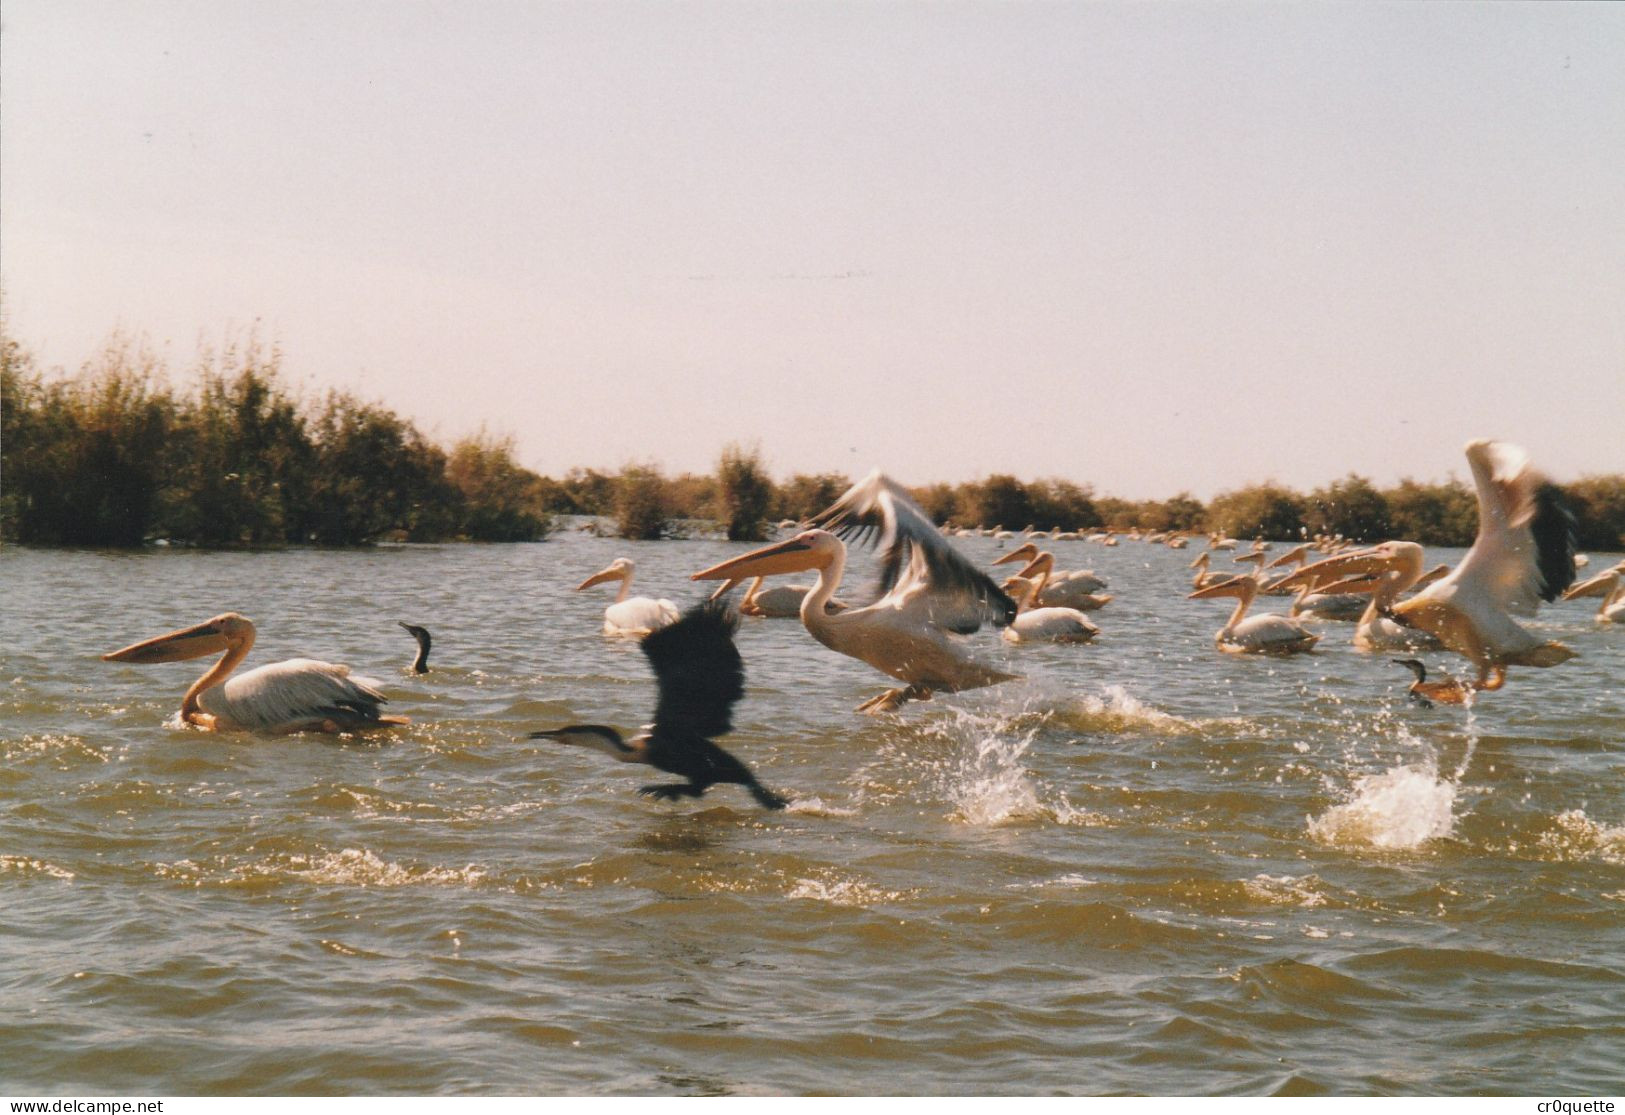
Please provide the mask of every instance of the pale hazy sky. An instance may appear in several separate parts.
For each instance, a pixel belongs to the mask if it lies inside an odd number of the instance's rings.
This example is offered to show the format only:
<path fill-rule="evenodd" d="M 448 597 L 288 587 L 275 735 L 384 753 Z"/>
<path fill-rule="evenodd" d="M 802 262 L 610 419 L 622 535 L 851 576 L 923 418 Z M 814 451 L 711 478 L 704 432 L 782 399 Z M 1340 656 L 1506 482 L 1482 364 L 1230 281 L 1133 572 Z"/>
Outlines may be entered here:
<path fill-rule="evenodd" d="M 1355 471 L 1385 482 L 1465 473 L 1461 443 L 1480 435 L 1520 442 L 1555 479 L 1625 468 L 1625 5 L 1402 3 L 867 3 L 219 2 L 6 0 L 0 14 L 0 276 L 9 331 L 46 364 L 78 367 L 118 328 L 151 339 L 179 374 L 199 347 L 258 332 L 283 348 L 289 378 L 311 389 L 344 386 L 407 415 L 444 443 L 486 426 L 516 438 L 522 463 L 545 473 L 654 460 L 670 471 L 709 471 L 726 442 L 759 442 L 772 472 L 884 469 L 906 483 L 969 480 L 995 471 L 1069 478 L 1121 496 L 1201 495 L 1269 478 L 1305 489 Z"/>

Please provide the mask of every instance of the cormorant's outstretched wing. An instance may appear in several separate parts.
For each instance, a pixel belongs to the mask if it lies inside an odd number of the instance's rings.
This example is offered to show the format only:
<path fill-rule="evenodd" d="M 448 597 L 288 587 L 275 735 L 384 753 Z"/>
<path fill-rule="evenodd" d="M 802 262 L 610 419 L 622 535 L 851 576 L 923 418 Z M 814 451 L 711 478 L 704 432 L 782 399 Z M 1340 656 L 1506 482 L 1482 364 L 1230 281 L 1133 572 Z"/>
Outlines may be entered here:
<path fill-rule="evenodd" d="M 653 724 L 654 735 L 671 737 L 692 736 L 709 739 L 731 730 L 731 709 L 744 694 L 744 665 L 732 638 L 738 625 L 738 615 L 722 601 L 708 601 L 692 607 L 675 622 L 642 638 L 641 646 L 656 675 L 659 694 Z"/>
<path fill-rule="evenodd" d="M 848 543 L 883 547 L 882 568 L 877 599 L 892 595 L 903 596 L 922 592 L 929 595 L 929 610 L 934 623 L 960 633 L 974 632 L 983 621 L 1005 627 L 1016 615 L 1016 605 L 996 583 L 949 544 L 922 510 L 910 498 L 905 489 L 876 470 L 844 493 L 835 503 L 809 521 L 811 525 L 831 531 Z"/>
<path fill-rule="evenodd" d="M 1477 582 L 1502 609 L 1523 615 L 1532 615 L 1539 601 L 1551 602 L 1573 583 L 1575 576 L 1576 522 L 1563 500 L 1562 492 L 1535 469 L 1523 449 L 1503 443 L 1481 441 L 1470 443 L 1466 452 L 1477 490 L 1479 525 L 1473 545 L 1445 583 Z"/>

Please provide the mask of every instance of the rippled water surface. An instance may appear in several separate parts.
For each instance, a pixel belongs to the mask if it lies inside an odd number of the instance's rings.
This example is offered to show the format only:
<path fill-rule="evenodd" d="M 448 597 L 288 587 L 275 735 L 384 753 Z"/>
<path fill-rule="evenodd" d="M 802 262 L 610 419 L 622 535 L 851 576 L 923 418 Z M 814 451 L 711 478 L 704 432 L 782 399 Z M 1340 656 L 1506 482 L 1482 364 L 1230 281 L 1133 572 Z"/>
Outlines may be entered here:
<path fill-rule="evenodd" d="M 608 589 L 571 590 L 617 554 L 639 561 L 639 589 L 685 603 L 701 595 L 686 575 L 744 547 L 705 541 L 630 544 L 571 533 L 539 545 L 381 548 L 372 552 L 0 552 L 0 1091 L 224 1093 L 1450 1093 L 1619 1092 L 1625 1085 L 1625 632 L 1593 625 L 1594 601 L 1550 606 L 1534 623 L 1581 654 L 1555 670 L 1522 670 L 1471 708 L 1411 708 L 1401 667 L 1351 648 L 1352 624 L 1327 624 L 1319 653 L 1291 660 L 1236 659 L 1212 647 L 1230 601 L 1186 601 L 1188 550 L 1055 542 L 1060 567 L 1097 569 L 1112 586 L 1096 646 L 1007 648 L 984 631 L 976 645 L 1026 679 L 868 719 L 849 711 L 888 680 L 817 645 L 794 620 L 745 620 L 739 638 L 750 685 L 726 744 L 794 805 L 767 814 L 736 786 L 673 806 L 637 796 L 650 771 L 523 736 L 576 720 L 636 727 L 653 711 L 653 684 L 636 644 L 600 635 Z M 249 666 L 299 655 L 339 661 L 380 680 L 410 728 L 367 741 L 208 735 L 175 725 L 179 698 L 202 665 L 117 666 L 98 655 L 229 609 L 261 627 Z M 408 674 L 412 646 L 397 619 L 434 630 L 433 673 Z M 965 550 L 989 561 L 1004 543 L 970 539 Z"/>

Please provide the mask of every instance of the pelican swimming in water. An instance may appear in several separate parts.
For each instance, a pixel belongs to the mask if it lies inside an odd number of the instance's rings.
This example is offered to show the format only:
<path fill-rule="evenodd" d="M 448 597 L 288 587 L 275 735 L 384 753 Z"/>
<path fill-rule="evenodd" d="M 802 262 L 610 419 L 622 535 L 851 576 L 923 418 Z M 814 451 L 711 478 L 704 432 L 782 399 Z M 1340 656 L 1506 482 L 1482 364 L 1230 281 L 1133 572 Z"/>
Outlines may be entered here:
<path fill-rule="evenodd" d="M 1237 597 L 1237 605 L 1228 622 L 1215 636 L 1215 643 L 1221 651 L 1233 653 L 1289 654 L 1310 651 L 1321 637 L 1305 628 L 1298 620 L 1280 614 L 1246 615 L 1258 591 L 1258 582 L 1254 577 L 1243 575 L 1190 593 L 1187 599 L 1205 599 L 1226 596 Z"/>
<path fill-rule="evenodd" d="M 743 615 L 772 618 L 799 618 L 801 603 L 814 586 L 800 585 L 781 585 L 763 588 L 765 577 L 755 577 L 739 605 L 739 612 Z M 848 607 L 843 601 L 831 599 L 826 606 L 826 610 L 838 611 Z M 735 587 L 736 581 L 728 581 L 714 593 L 713 600 Z"/>
<path fill-rule="evenodd" d="M 347 666 L 306 659 L 294 659 L 259 667 L 227 680 L 253 647 L 256 631 L 253 622 L 236 613 L 226 613 L 204 622 L 135 644 L 102 656 L 105 661 L 149 664 L 188 660 L 214 654 L 224 655 L 184 695 L 180 711 L 183 721 L 209 731 L 241 731 L 282 734 L 306 731 L 349 732 L 408 724 L 408 718 L 383 714 L 379 709 L 386 701 L 373 680 L 352 676 Z"/>
<path fill-rule="evenodd" d="M 1062 597 L 1070 593 L 1087 594 L 1098 594 L 1108 587 L 1107 582 L 1090 570 L 1074 570 L 1070 571 L 1054 570 L 1053 555 L 1040 549 L 1033 543 L 1027 542 L 1003 555 L 992 563 L 996 566 L 1021 561 L 1029 563 L 1017 576 L 1032 577 L 1033 564 L 1045 557 L 1049 558 L 1047 585 L 1048 598 L 1043 603 L 1066 605 L 1066 601 Z"/>
<path fill-rule="evenodd" d="M 1015 617 L 1015 604 L 993 581 L 944 540 L 903 488 L 877 471 L 855 485 L 812 521 L 816 526 L 778 544 L 767 546 L 693 574 L 694 579 L 731 579 L 817 570 L 819 580 L 801 604 L 800 618 L 811 635 L 830 649 L 860 660 L 908 685 L 884 692 L 857 707 L 866 714 L 897 710 L 905 701 L 927 699 L 936 691 L 953 692 L 1013 680 L 1013 675 L 978 662 L 952 634 L 970 634 L 986 621 L 1004 627 Z M 824 608 L 840 584 L 847 558 L 842 536 L 884 546 L 880 596 L 870 604 L 830 614 Z"/>
<path fill-rule="evenodd" d="M 1304 566 L 1275 583 L 1299 591 L 1299 601 L 1306 609 L 1318 598 L 1322 610 L 1316 613 L 1322 618 L 1353 618 L 1357 623 L 1353 644 L 1363 650 L 1436 649 L 1443 645 L 1431 634 L 1397 623 L 1389 613 L 1400 593 L 1440 578 L 1448 567 L 1423 574 L 1423 547 L 1410 541 L 1390 541 L 1359 551 L 1338 555 Z M 1299 614 L 1299 604 L 1294 604 L 1293 615 Z"/>
<path fill-rule="evenodd" d="M 529 737 L 601 750 L 622 762 L 645 764 L 685 778 L 686 782 L 642 786 L 638 793 L 662 800 L 702 796 L 713 784 L 728 783 L 742 785 L 767 809 L 783 809 L 789 802 L 762 785 L 744 764 L 712 741 L 731 730 L 732 707 L 744 696 L 744 667 L 733 639 L 739 619 L 724 603 L 708 601 L 691 608 L 676 621 L 642 638 L 640 645 L 656 675 L 658 698 L 652 725 L 628 741 L 613 727 L 596 724 L 580 724 L 529 733 Z"/>
<path fill-rule="evenodd" d="M 1450 573 L 1410 599 L 1394 604 L 1389 614 L 1401 624 L 1434 634 L 1446 648 L 1471 660 L 1479 671 L 1473 688 L 1493 691 L 1503 686 L 1507 666 L 1552 667 L 1576 656 L 1574 651 L 1560 643 L 1539 638 L 1515 622 L 1513 614 L 1532 615 L 1540 602 L 1554 600 L 1574 582 L 1575 519 L 1562 500 L 1561 491 L 1532 466 L 1526 452 L 1516 446 L 1481 440 L 1466 445 L 1466 455 L 1475 481 L 1479 516 L 1478 531 L 1471 549 Z"/>
<path fill-rule="evenodd" d="M 680 615 L 677 607 L 670 599 L 629 596 L 635 569 L 634 561 L 623 557 L 614 560 L 610 565 L 589 577 L 579 585 L 576 591 L 582 591 L 590 587 L 613 580 L 620 580 L 620 589 L 614 601 L 606 610 L 604 616 L 603 633 L 609 635 L 642 636 L 675 622 Z"/>
<path fill-rule="evenodd" d="M 1078 609 L 1067 607 L 1031 607 L 1042 590 L 1042 578 L 1037 582 L 1019 574 L 1006 579 L 1003 586 L 1016 602 L 1019 611 L 1013 621 L 1004 628 L 1002 636 L 1006 642 L 1017 643 L 1047 642 L 1052 643 L 1085 643 L 1093 641 L 1099 634 L 1099 629 Z"/>
<path fill-rule="evenodd" d="M 1195 571 L 1193 582 L 1193 590 L 1205 588 L 1229 580 L 1233 574 L 1215 572 L 1210 569 L 1211 557 L 1211 551 L 1203 550 L 1187 567 Z"/>
<path fill-rule="evenodd" d="M 1589 597 L 1601 597 L 1602 601 L 1595 615 L 1596 623 L 1625 623 L 1625 562 L 1621 562 L 1608 570 L 1569 588 L 1561 599 L 1568 600 Z"/>
<path fill-rule="evenodd" d="M 418 674 L 428 673 L 427 663 L 431 648 L 432 640 L 430 633 L 426 628 L 397 621 L 399 626 L 406 630 L 415 639 L 418 649 L 417 653 L 410 667 L 411 671 Z"/>
<path fill-rule="evenodd" d="M 1098 593 L 1091 586 L 1104 587 L 1105 582 L 1087 571 L 1056 575 L 1053 571 L 1053 554 L 1038 549 L 1026 566 L 1017 573 L 1017 577 L 1035 581 L 1038 586 L 1033 597 L 1033 606 L 1069 608 L 1081 611 L 1099 610 L 1114 599 L 1111 595 Z M 994 565 L 1002 564 L 1021 554 L 1019 549 L 996 561 Z"/>

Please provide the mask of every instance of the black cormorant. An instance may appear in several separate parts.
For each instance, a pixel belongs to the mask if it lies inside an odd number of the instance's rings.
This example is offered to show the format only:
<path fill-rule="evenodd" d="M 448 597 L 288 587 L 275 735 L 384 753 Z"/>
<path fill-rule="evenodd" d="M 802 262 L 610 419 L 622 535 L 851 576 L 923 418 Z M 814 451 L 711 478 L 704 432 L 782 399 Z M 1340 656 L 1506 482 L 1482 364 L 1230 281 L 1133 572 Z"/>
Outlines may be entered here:
<path fill-rule="evenodd" d="M 429 631 L 424 627 L 408 624 L 402 621 L 397 621 L 399 625 L 412 635 L 418 644 L 418 652 L 411 666 L 411 670 L 416 673 L 421 674 L 428 672 L 427 662 L 431 646 L 431 636 Z"/>
<path fill-rule="evenodd" d="M 656 675 L 658 697 L 653 724 L 628 741 L 613 727 L 596 724 L 580 724 L 530 733 L 528 737 L 599 749 L 623 762 L 642 763 L 687 779 L 686 783 L 664 783 L 641 787 L 639 793 L 663 800 L 701 796 L 715 783 L 741 784 L 767 809 L 781 809 L 788 801 L 762 786 L 747 767 L 711 740 L 731 730 L 731 709 L 744 694 L 744 666 L 732 638 L 738 626 L 738 615 L 721 602 L 706 602 L 690 608 L 679 620 L 644 637 L 640 644 Z"/>

